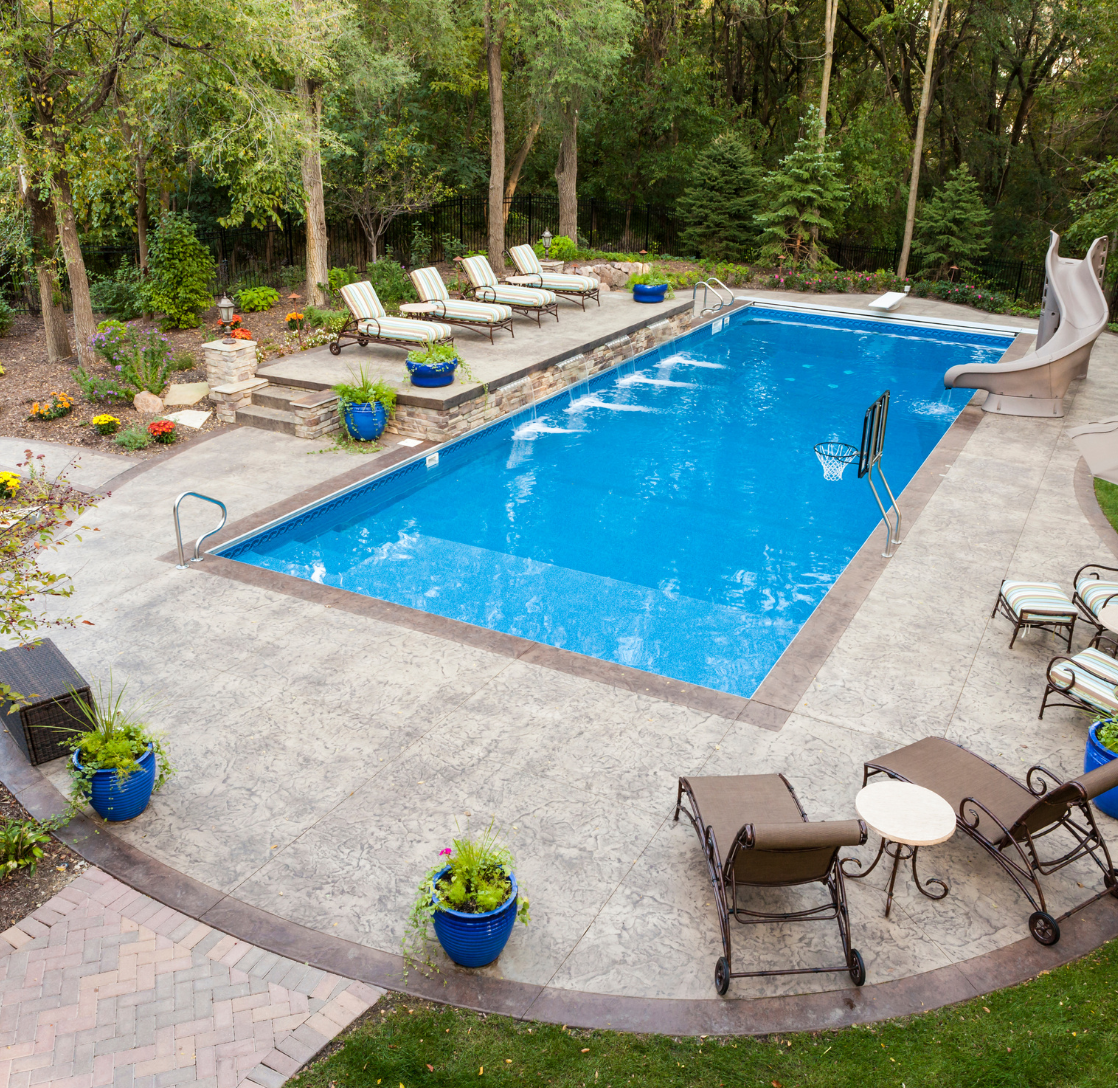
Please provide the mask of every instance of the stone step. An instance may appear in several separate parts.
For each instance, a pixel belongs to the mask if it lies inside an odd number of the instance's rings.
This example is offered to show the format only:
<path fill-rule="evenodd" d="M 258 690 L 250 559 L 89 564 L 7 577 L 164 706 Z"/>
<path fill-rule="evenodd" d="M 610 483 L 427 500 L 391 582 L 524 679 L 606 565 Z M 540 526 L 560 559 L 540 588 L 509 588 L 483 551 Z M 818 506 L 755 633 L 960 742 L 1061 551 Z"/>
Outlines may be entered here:
<path fill-rule="evenodd" d="M 313 391 L 305 388 L 290 386 L 278 386 L 269 384 L 269 385 L 254 391 L 252 395 L 252 404 L 261 407 L 278 409 L 284 411 L 291 411 L 290 402 L 294 399 L 302 397 Z"/>
<path fill-rule="evenodd" d="M 241 425 L 245 425 L 295 435 L 296 418 L 294 412 L 271 407 L 265 407 L 254 404 L 236 410 L 236 422 Z"/>

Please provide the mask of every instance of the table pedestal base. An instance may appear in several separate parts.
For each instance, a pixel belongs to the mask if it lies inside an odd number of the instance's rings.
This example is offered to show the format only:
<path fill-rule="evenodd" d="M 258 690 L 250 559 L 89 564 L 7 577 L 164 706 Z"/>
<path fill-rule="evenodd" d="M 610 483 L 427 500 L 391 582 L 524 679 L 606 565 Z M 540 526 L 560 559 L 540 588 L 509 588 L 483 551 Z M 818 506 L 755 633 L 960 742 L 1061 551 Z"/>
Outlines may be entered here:
<path fill-rule="evenodd" d="M 932 877 L 921 883 L 917 870 L 917 856 L 919 847 L 883 838 L 875 858 L 868 868 L 861 872 L 851 872 L 846 867 L 852 864 L 861 867 L 861 862 L 854 858 L 846 858 L 839 864 L 844 877 L 851 879 L 862 879 L 874 871 L 884 854 L 892 858 L 892 866 L 887 891 L 885 917 L 889 916 L 893 900 L 895 881 L 899 865 L 906 861 L 911 861 L 913 882 L 921 893 L 932 900 L 941 900 L 949 893 L 949 886 L 944 880 Z M 930 885 L 938 885 L 941 890 L 937 893 L 927 890 Z"/>

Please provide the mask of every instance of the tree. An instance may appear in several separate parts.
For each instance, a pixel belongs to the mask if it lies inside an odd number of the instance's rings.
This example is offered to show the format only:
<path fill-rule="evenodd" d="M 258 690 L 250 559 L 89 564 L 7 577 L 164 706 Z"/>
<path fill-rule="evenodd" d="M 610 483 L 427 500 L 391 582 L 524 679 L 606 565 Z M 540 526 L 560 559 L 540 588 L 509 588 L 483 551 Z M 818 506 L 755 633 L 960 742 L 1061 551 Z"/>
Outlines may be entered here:
<path fill-rule="evenodd" d="M 199 325 L 198 314 L 213 305 L 210 285 L 214 272 L 214 260 L 208 249 L 198 241 L 193 225 L 187 215 L 166 212 L 161 217 L 150 253 L 151 275 L 145 294 L 152 310 L 166 315 L 166 327 L 190 328 Z"/>
<path fill-rule="evenodd" d="M 949 175 L 948 179 L 924 205 L 918 224 L 918 234 L 912 250 L 923 259 L 924 267 L 933 266 L 936 279 L 944 277 L 951 265 L 970 271 L 974 270 L 974 263 L 985 254 L 989 246 L 991 213 L 982 200 L 978 185 L 964 162 Z"/>
<path fill-rule="evenodd" d="M 838 9 L 838 0 L 825 0 L 824 19 L 824 59 L 821 83 L 819 114 L 820 118 L 819 135 L 820 150 L 823 150 L 827 127 L 828 103 L 833 61 L 834 39 Z"/>
<path fill-rule="evenodd" d="M 795 264 L 806 264 L 813 268 L 829 262 L 819 243 L 820 233 L 835 228 L 835 222 L 849 202 L 849 188 L 842 180 L 839 156 L 824 143 L 821 151 L 813 123 L 808 134 L 798 140 L 792 152 L 783 158 L 776 168 L 765 175 L 760 184 L 762 211 L 754 217 L 762 229 L 762 256 L 772 259 L 787 257 Z"/>
<path fill-rule="evenodd" d="M 1087 193 L 1073 200 L 1070 208 L 1076 217 L 1065 232 L 1068 240 L 1087 248 L 1098 236 L 1109 235 L 1109 278 L 1113 285 L 1109 301 L 1109 308 L 1112 320 L 1118 312 L 1118 158 L 1109 155 L 1104 163 L 1095 164 L 1095 168 L 1084 174 L 1083 180 L 1089 188 Z"/>
<path fill-rule="evenodd" d="M 490 164 L 488 194 L 488 238 L 487 251 L 491 266 L 500 275 L 504 270 L 505 230 L 504 199 L 505 177 L 505 121 L 503 87 L 502 50 L 510 13 L 509 0 L 484 0 L 483 17 L 485 52 L 490 112 Z"/>
<path fill-rule="evenodd" d="M 752 146 L 740 135 L 731 131 L 718 136 L 697 159 L 689 174 L 690 184 L 676 204 L 677 212 L 687 225 L 680 238 L 685 253 L 695 253 L 714 258 L 737 261 L 745 259 L 757 241 L 759 232 L 755 218 L 758 211 L 758 183 L 761 172 Z"/>

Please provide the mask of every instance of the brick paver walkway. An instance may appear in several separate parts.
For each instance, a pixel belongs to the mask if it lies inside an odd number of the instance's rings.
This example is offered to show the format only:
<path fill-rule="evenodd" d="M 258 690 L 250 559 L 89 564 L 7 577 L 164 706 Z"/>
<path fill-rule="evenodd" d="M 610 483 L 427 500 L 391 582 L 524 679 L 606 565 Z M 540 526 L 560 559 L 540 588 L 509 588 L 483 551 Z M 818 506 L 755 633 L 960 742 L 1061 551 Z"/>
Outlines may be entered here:
<path fill-rule="evenodd" d="M 0 1088 L 50 1085 L 59 1088 L 161 1088 L 168 1085 L 200 1085 L 206 1088 L 234 1088 L 246 1080 L 265 1088 L 276 1088 L 382 995 L 383 991 L 286 959 L 201 924 L 131 889 L 96 868 L 90 868 L 27 918 L 0 935 Z"/>

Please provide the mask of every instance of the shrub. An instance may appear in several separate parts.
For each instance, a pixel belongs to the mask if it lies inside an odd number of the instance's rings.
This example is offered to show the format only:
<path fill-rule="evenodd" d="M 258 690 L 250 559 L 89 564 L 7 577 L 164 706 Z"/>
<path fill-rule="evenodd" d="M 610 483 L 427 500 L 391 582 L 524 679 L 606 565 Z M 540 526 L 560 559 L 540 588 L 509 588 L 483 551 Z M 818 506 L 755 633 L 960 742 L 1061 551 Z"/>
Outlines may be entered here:
<path fill-rule="evenodd" d="M 755 217 L 758 210 L 757 183 L 760 173 L 754 150 L 747 140 L 732 131 L 717 137 L 697 159 L 690 175 L 690 184 L 677 203 L 677 210 L 687 225 L 680 238 L 689 251 L 697 251 L 706 256 L 725 259 L 742 259 L 756 246 L 759 232 Z"/>
<path fill-rule="evenodd" d="M 28 421 L 48 421 L 63 417 L 71 412 L 73 405 L 73 399 L 65 393 L 55 391 L 50 394 L 50 401 L 37 402 L 32 403 Z"/>
<path fill-rule="evenodd" d="M 214 260 L 207 248 L 198 241 L 192 222 L 185 214 L 166 212 L 160 219 L 150 252 L 151 277 L 149 283 L 148 301 L 152 309 L 166 315 L 165 327 L 193 328 L 199 324 L 199 314 L 214 304 L 209 285 L 214 274 Z"/>
<path fill-rule="evenodd" d="M 130 330 L 127 358 L 120 368 L 121 378 L 136 391 L 147 391 L 157 395 L 163 390 L 173 369 L 172 350 L 166 336 L 154 329 L 140 330 Z"/>
<path fill-rule="evenodd" d="M 114 443 L 126 449 L 134 451 L 144 449 L 151 445 L 153 439 L 147 430 L 137 424 L 133 424 L 122 431 L 113 438 Z"/>
<path fill-rule="evenodd" d="M 119 430 L 120 426 L 120 420 L 113 416 L 108 414 L 101 414 L 96 416 L 91 420 L 91 424 L 100 435 L 109 436 L 116 434 Z"/>
<path fill-rule="evenodd" d="M 412 268 L 429 266 L 432 248 L 432 238 L 422 230 L 418 222 L 413 225 L 413 230 L 409 245 L 409 262 Z"/>
<path fill-rule="evenodd" d="M 122 321 L 127 321 L 141 316 L 145 307 L 146 284 L 141 269 L 125 260 L 113 275 L 90 279 L 90 296 L 94 312 L 107 313 Z"/>
<path fill-rule="evenodd" d="M 42 826 L 32 819 L 23 821 L 9 819 L 0 824 L 0 880 L 18 869 L 26 868 L 34 875 L 38 862 L 43 856 L 42 844 L 49 842 L 49 837 Z"/>
<path fill-rule="evenodd" d="M 170 364 L 170 370 L 177 372 L 194 370 L 198 363 L 191 351 L 181 351 L 174 355 Z"/>
<path fill-rule="evenodd" d="M 324 329 L 329 333 L 335 334 L 339 333 L 349 319 L 348 311 L 337 311 L 308 306 L 303 310 L 304 326 L 314 329 Z"/>
<path fill-rule="evenodd" d="M 88 373 L 80 366 L 71 374 L 85 399 L 92 402 L 129 403 L 133 399 L 134 392 L 119 374 L 104 379 Z"/>
<path fill-rule="evenodd" d="M 381 301 L 386 305 L 417 300 L 418 296 L 410 279 L 400 264 L 385 257 L 367 266 L 365 277 L 372 285 Z"/>
<path fill-rule="evenodd" d="M 991 211 L 984 205 L 976 180 L 970 175 L 968 166 L 964 162 L 950 174 L 947 180 L 924 205 L 918 221 L 913 252 L 922 259 L 925 266 L 932 266 L 935 279 L 946 277 L 951 264 L 963 270 L 973 269 L 974 263 L 986 253 L 989 245 Z"/>
<path fill-rule="evenodd" d="M 5 336 L 10 330 L 14 321 L 14 313 L 10 305 L 4 297 L 0 295 L 0 337 Z"/>
<path fill-rule="evenodd" d="M 331 268 L 328 273 L 330 295 L 337 300 L 340 296 L 340 291 L 342 287 L 359 281 L 363 278 L 355 266 Z"/>
<path fill-rule="evenodd" d="M 561 234 L 552 238 L 549 252 L 546 255 L 550 259 L 568 261 L 576 258 L 578 251 L 578 245 L 568 237 Z M 545 257 L 545 250 L 542 241 L 535 243 L 534 249 L 537 255 L 541 258 Z"/>
<path fill-rule="evenodd" d="M 441 239 L 442 243 L 444 261 L 451 262 L 457 257 L 463 256 L 466 252 L 467 248 L 460 238 L 448 234 L 444 234 Z"/>
<path fill-rule="evenodd" d="M 238 308 L 247 312 L 257 312 L 269 310 L 279 299 L 279 293 L 274 289 L 267 286 L 259 286 L 243 289 L 237 293 L 236 298 Z"/>
<path fill-rule="evenodd" d="M 112 320 L 100 323 L 90 342 L 95 351 L 99 355 L 111 366 L 119 366 L 127 357 L 129 339 L 132 329 L 118 321 Z"/>

